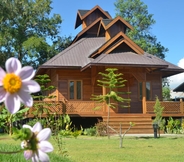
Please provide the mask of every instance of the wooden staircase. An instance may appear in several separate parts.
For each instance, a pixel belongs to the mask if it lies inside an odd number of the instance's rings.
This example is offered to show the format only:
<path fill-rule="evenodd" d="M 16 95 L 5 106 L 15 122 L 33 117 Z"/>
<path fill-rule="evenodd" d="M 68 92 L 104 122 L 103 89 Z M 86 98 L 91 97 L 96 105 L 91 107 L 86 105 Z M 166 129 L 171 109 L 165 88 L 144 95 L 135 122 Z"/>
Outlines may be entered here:
<path fill-rule="evenodd" d="M 122 135 L 129 127 L 131 122 L 135 124 L 127 133 L 128 134 L 153 134 L 153 132 L 152 121 L 151 116 L 147 116 L 142 114 L 119 114 L 111 115 L 110 113 L 109 126 L 110 126 L 117 131 L 120 132 L 120 122 L 122 126 Z M 103 121 L 106 122 L 107 122 L 107 116 L 103 116 Z M 111 134 L 117 134 L 114 131 L 110 130 L 109 130 Z"/>

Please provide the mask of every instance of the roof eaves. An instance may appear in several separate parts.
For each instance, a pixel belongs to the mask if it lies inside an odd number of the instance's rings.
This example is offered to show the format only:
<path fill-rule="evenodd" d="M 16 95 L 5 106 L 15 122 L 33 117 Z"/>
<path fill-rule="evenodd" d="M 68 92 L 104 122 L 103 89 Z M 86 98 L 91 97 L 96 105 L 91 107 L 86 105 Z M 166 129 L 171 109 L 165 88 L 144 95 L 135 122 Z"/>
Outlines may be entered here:
<path fill-rule="evenodd" d="M 136 65 L 134 64 L 121 64 L 117 63 L 119 64 L 113 63 L 94 63 L 92 62 L 82 67 L 81 70 L 82 71 L 86 69 L 91 66 L 117 66 L 132 67 L 138 67 L 137 63 Z M 152 68 L 156 68 L 160 69 L 167 68 L 167 65 L 157 65 L 143 64 L 139 64 L 139 67 L 145 67 Z"/>
<path fill-rule="evenodd" d="M 43 65 L 41 66 L 37 69 L 50 68 L 54 69 L 57 68 L 66 68 L 77 69 L 75 68 L 79 69 L 82 67 L 80 66 L 67 66 L 57 65 L 53 66 L 49 65 Z"/>

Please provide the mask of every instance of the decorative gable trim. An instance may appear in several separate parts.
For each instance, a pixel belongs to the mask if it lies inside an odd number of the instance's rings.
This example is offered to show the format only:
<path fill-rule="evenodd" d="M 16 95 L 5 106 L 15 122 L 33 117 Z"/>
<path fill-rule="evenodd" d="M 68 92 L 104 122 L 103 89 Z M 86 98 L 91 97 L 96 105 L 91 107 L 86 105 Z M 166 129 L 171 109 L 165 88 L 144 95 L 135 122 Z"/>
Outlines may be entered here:
<path fill-rule="evenodd" d="M 140 55 L 144 54 L 144 51 L 129 38 L 122 32 L 120 32 L 112 38 L 103 45 L 88 57 L 91 57 L 92 58 L 104 52 L 107 54 L 108 54 L 113 50 L 119 46 L 120 44 L 125 43 L 138 54 L 142 54 Z M 117 44 L 118 39 L 119 41 Z M 113 48 L 112 46 L 113 44 Z"/>
<path fill-rule="evenodd" d="M 133 27 L 121 17 L 119 16 L 118 16 L 114 19 L 112 19 L 112 21 L 106 25 L 103 23 L 103 22 L 102 20 L 102 24 L 106 31 L 108 29 L 113 25 L 119 21 L 120 21 L 127 27 L 132 30 L 133 30 Z"/>
<path fill-rule="evenodd" d="M 79 10 L 78 9 L 77 16 L 75 25 L 75 29 L 82 24 L 83 20 L 88 16 L 97 10 L 98 10 L 102 13 L 103 13 L 106 18 L 108 19 L 112 19 L 112 18 L 108 12 L 103 10 L 102 8 L 97 5 L 95 7 L 90 10 L 85 10 L 85 12 L 86 12 L 83 16 Z"/>
<path fill-rule="evenodd" d="M 84 29 L 78 34 L 77 35 L 72 42 L 72 44 L 79 40 L 80 38 L 80 36 L 81 38 L 83 34 L 84 34 L 92 28 L 95 27 L 93 26 L 99 23 L 99 25 L 102 19 L 101 17 L 99 18 L 90 25 Z"/>

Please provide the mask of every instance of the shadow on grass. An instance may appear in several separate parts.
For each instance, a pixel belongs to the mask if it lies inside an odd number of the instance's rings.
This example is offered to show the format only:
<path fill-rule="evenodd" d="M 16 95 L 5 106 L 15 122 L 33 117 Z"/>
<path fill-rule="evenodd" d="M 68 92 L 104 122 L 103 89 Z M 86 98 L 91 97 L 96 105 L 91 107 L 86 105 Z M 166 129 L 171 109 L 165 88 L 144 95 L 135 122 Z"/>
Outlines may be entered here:
<path fill-rule="evenodd" d="M 133 138 L 139 140 L 142 139 L 163 139 L 168 137 L 165 137 L 161 136 L 156 138 L 148 136 L 142 136 L 138 137 Z M 176 136 L 176 138 L 177 138 L 177 137 Z"/>

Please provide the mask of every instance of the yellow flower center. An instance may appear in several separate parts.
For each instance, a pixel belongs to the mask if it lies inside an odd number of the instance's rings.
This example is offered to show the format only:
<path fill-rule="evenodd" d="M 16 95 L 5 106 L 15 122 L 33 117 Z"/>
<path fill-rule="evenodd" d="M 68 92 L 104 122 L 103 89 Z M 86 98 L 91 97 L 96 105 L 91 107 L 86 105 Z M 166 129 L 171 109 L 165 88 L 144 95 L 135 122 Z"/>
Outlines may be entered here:
<path fill-rule="evenodd" d="M 8 73 L 10 74 L 6 74 L 6 75 L 3 79 L 3 86 L 6 91 L 10 93 L 15 93 L 19 91 L 21 87 L 22 83 L 21 78 L 13 73 Z"/>

